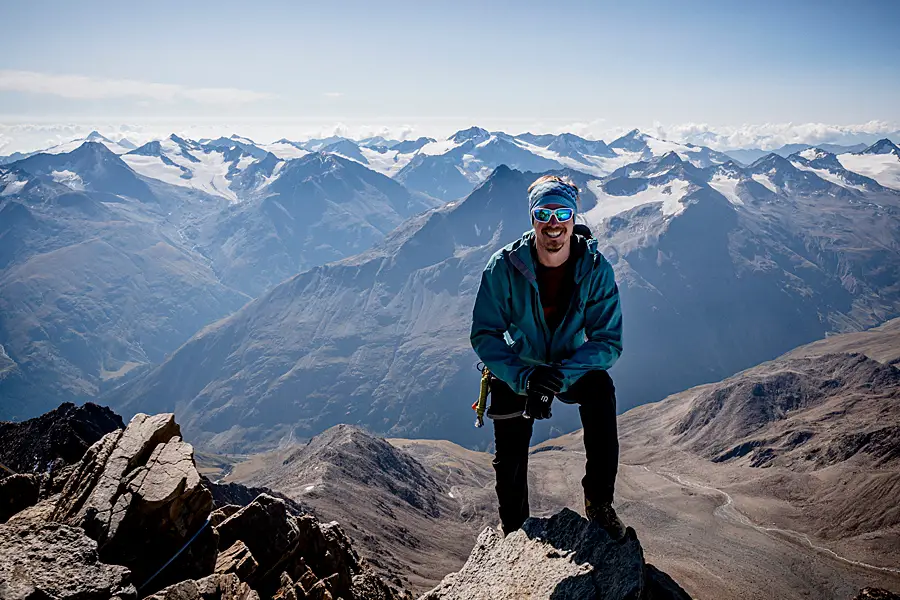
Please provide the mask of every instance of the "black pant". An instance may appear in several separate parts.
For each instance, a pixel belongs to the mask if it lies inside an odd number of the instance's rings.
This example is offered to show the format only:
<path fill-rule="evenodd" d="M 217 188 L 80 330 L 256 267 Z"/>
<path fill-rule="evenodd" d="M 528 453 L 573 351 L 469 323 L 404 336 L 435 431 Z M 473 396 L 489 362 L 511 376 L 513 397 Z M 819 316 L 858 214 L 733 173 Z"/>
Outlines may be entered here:
<path fill-rule="evenodd" d="M 507 418 L 502 417 L 524 410 L 525 397 L 516 395 L 508 385 L 495 377 L 491 377 L 491 405 L 487 415 L 494 418 L 495 454 L 493 464 L 496 474 L 496 489 L 502 526 L 505 533 L 519 529 L 529 515 L 527 472 L 528 453 L 534 420 L 518 416 Z M 582 481 L 585 497 L 593 504 L 612 502 L 618 463 L 618 444 L 615 407 L 616 403 L 614 385 L 606 370 L 589 371 L 559 398 L 564 401 L 578 404 L 583 427 L 586 459 L 585 475 Z"/>

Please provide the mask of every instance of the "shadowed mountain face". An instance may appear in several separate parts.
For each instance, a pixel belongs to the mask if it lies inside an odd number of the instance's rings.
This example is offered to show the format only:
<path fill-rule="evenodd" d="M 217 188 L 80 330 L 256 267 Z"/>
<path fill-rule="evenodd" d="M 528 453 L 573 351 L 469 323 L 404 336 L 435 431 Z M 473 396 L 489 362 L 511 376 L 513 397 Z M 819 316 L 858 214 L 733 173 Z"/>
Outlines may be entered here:
<path fill-rule="evenodd" d="M 267 153 L 230 180 L 249 200 L 235 206 L 222 197 L 140 175 L 102 144 L 88 142 L 70 153 L 37 155 L 0 169 L 0 396 L 0 418 L 27 418 L 64 400 L 83 401 L 150 363 L 157 363 L 202 327 L 238 309 L 251 297 L 303 269 L 365 250 L 405 219 L 432 206 L 434 200 L 410 193 L 392 179 L 344 159 L 317 153 L 286 163 Z M 173 136 L 165 141 L 166 148 L 194 166 L 206 148 Z M 230 141 L 235 154 L 235 164 L 251 156 Z M 128 156 L 146 157 L 153 153 L 153 142 Z"/>
<path fill-rule="evenodd" d="M 61 154 L 38 154 L 10 165 L 33 175 L 42 175 L 59 182 L 69 184 L 73 189 L 87 190 L 125 196 L 145 202 L 153 202 L 157 199 L 146 182 L 132 170 L 114 153 L 101 143 L 89 141 L 69 153 Z"/>
<path fill-rule="evenodd" d="M 232 316 L 203 331 L 151 373 L 109 397 L 122 411 L 178 409 L 193 438 L 216 449 L 261 448 L 290 433 L 306 438 L 339 422 L 358 423 L 394 436 L 445 438 L 475 446 L 486 442 L 471 426 L 469 406 L 477 390 L 476 358 L 468 341 L 472 307 L 482 268 L 492 253 L 528 229 L 525 189 L 535 176 L 501 167 L 468 198 L 407 221 L 374 250 L 297 275 Z M 586 192 L 584 212 L 618 277 L 625 323 L 625 352 L 613 371 L 620 410 L 660 398 L 674 391 L 731 374 L 833 331 L 862 329 L 900 312 L 900 225 L 897 194 L 891 191 L 878 194 L 836 186 L 777 157 L 745 169 L 732 164 L 699 169 L 672 152 L 600 181 L 577 175 Z M 552 426 L 560 433 L 579 425 L 576 412 L 562 407 Z M 549 424 L 540 424 L 536 440 L 550 436 Z"/>
<path fill-rule="evenodd" d="M 206 260 L 181 238 L 179 224 L 185 214 L 217 207 L 213 198 L 142 178 L 100 144 L 88 143 L 70 154 L 38 155 L 12 165 L 0 175 L 3 192 L 0 204 L 0 418 L 19 419 L 38 414 L 59 404 L 61 400 L 82 400 L 96 395 L 101 387 L 140 366 L 159 361 L 201 327 L 236 310 L 249 298 L 221 284 Z"/>
<path fill-rule="evenodd" d="M 434 200 L 408 192 L 403 186 L 387 177 L 346 159 L 322 153 L 314 153 L 279 165 L 272 154 L 247 169 L 238 180 L 238 185 L 252 186 L 251 181 L 273 180 L 254 193 L 248 201 L 230 207 L 199 224 L 196 231 L 187 233 L 213 262 L 223 281 L 252 295 L 256 295 L 300 271 L 368 249 L 404 220 L 434 206 Z"/>

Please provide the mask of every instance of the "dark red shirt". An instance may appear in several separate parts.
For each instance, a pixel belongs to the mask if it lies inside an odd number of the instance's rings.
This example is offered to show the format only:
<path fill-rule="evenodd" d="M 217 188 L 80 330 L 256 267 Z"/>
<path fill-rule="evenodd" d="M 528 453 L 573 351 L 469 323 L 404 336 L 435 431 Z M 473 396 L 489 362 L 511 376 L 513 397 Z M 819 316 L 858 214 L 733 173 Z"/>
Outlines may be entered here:
<path fill-rule="evenodd" d="M 547 267 L 541 264 L 533 250 L 533 256 L 536 268 L 536 277 L 538 285 L 541 304 L 543 309 L 545 320 L 551 332 L 554 332 L 562 321 L 569 307 L 574 289 L 574 266 L 577 260 L 572 254 L 567 261 L 558 267 Z"/>

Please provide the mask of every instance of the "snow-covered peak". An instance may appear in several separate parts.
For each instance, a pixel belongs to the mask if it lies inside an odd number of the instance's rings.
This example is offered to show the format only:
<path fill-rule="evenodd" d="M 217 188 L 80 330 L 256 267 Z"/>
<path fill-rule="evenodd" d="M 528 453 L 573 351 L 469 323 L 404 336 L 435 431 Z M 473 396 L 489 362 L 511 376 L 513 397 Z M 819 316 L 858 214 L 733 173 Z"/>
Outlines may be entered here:
<path fill-rule="evenodd" d="M 790 171 L 796 169 L 789 160 L 775 153 L 770 153 L 756 161 L 748 167 L 748 171 L 755 173 L 765 173 L 770 174 L 779 171 Z"/>
<path fill-rule="evenodd" d="M 360 147 L 373 148 L 393 148 L 396 144 L 400 143 L 399 140 L 387 139 L 380 135 L 362 139 L 357 142 Z"/>
<path fill-rule="evenodd" d="M 114 144 L 115 142 L 105 137 L 95 130 L 91 131 L 85 139 L 87 141 Z"/>
<path fill-rule="evenodd" d="M 491 135 L 487 130 L 476 126 L 474 126 L 467 129 L 458 131 L 447 139 L 457 144 L 460 144 L 470 140 L 476 145 L 489 139 Z"/>
<path fill-rule="evenodd" d="M 437 141 L 433 138 L 425 137 L 420 137 L 415 140 L 406 140 L 393 145 L 390 149 L 400 154 L 413 153 L 420 149 L 427 144 Z"/>
<path fill-rule="evenodd" d="M 78 148 L 86 142 L 101 144 L 115 154 L 124 154 L 131 149 L 120 145 L 106 138 L 94 130 L 85 138 L 78 138 L 40 151 L 46 154 L 62 154 L 71 152 Z"/>
<path fill-rule="evenodd" d="M 349 139 L 342 136 L 330 136 L 328 137 L 319 139 L 313 138 L 306 141 L 301 144 L 302 148 L 311 152 L 315 152 L 320 150 L 324 147 L 342 140 Z"/>
<path fill-rule="evenodd" d="M 900 157 L 900 149 L 892 142 L 889 139 L 885 138 L 876 142 L 872 145 L 861 152 L 860 154 L 874 154 L 878 155 L 889 154 L 893 154 Z"/>
<path fill-rule="evenodd" d="M 640 152 L 646 148 L 646 134 L 642 134 L 637 128 L 611 142 L 608 147 L 633 152 Z"/>
<path fill-rule="evenodd" d="M 248 138 L 240 136 L 236 134 L 231 134 L 230 139 L 234 140 L 243 144 L 256 145 L 254 141 Z"/>
<path fill-rule="evenodd" d="M 319 152 L 336 154 L 363 164 L 368 164 L 368 160 L 363 154 L 359 145 L 354 141 L 347 139 L 343 139 L 332 144 L 330 144 L 320 149 Z"/>

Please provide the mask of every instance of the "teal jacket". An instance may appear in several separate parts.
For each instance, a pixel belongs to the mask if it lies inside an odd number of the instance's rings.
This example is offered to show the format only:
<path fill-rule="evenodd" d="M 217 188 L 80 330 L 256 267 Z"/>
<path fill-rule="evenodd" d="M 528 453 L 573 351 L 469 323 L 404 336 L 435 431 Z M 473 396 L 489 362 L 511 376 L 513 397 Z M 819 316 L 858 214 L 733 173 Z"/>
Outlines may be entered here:
<path fill-rule="evenodd" d="M 546 323 L 540 300 L 531 248 L 534 233 L 531 229 L 519 239 L 499 250 L 492 256 L 484 270 L 474 306 L 470 339 L 475 352 L 493 374 L 505 382 L 518 394 L 525 394 L 526 379 L 535 365 L 553 364 L 563 373 L 562 394 L 581 376 L 591 370 L 610 369 L 622 352 L 622 322 L 618 290 L 611 265 L 598 250 L 597 242 L 574 234 L 571 239 L 573 256 L 578 261 L 575 267 L 575 287 L 570 305 L 561 323 L 552 336 Z"/>

